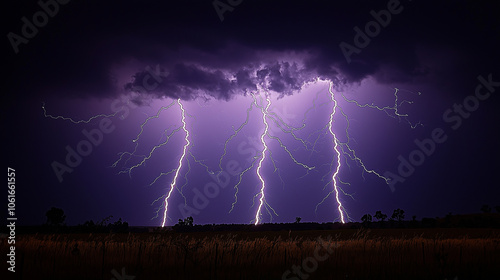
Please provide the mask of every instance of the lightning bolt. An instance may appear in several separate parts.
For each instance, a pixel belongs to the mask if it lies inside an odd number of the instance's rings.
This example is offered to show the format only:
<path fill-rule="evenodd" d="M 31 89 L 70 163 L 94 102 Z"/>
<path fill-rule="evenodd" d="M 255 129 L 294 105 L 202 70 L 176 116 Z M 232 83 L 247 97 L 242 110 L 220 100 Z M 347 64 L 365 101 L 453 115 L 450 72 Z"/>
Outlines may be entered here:
<path fill-rule="evenodd" d="M 400 106 L 406 103 L 412 105 L 413 101 L 404 100 L 398 103 L 399 96 L 398 98 L 398 93 L 401 89 L 395 88 L 394 95 L 395 98 L 393 106 L 387 106 L 381 107 L 372 103 L 373 104 L 360 104 L 355 100 L 348 99 L 342 92 L 342 96 L 346 102 L 357 104 L 356 105 L 361 108 L 370 108 L 385 112 L 388 116 L 394 118 L 398 117 L 400 120 L 403 119 L 409 124 L 412 129 L 417 128 L 415 127 L 424 125 L 419 121 L 413 124 L 408 118 L 408 114 L 403 114 L 398 111 Z M 421 91 L 416 94 L 421 95 Z M 393 114 L 389 113 L 393 110 Z M 407 92 L 414 93 L 409 91 Z"/>
<path fill-rule="evenodd" d="M 254 100 L 250 105 L 246 112 L 246 120 L 235 130 L 233 126 L 233 134 L 225 141 L 223 153 L 219 160 L 219 173 L 222 172 L 222 163 L 223 159 L 227 153 L 227 146 L 230 141 L 239 134 L 240 131 L 249 123 L 250 113 L 254 105 L 262 111 L 264 112 L 264 118 L 267 117 L 273 121 L 283 132 L 292 134 L 295 139 L 303 143 L 305 142 L 293 134 L 295 130 L 299 130 L 306 126 L 304 124 L 299 128 L 294 128 L 285 123 L 275 112 L 269 112 L 269 106 L 264 107 L 259 105 L 256 97 L 252 92 L 251 95 Z M 254 168 L 255 164 L 259 157 L 255 157 L 249 166 L 240 173 L 238 181 L 233 188 L 235 189 L 234 200 L 229 211 L 231 213 L 237 203 L 238 199 L 239 187 L 242 182 L 244 174 Z M 264 135 L 279 142 L 280 145 L 295 163 L 309 170 L 314 168 L 297 161 L 290 151 L 278 137 L 269 134 L 269 122 L 268 127 Z M 274 171 L 277 173 L 283 183 L 283 180 L 270 153 L 270 158 L 275 168 Z M 266 208 L 270 209 L 275 213 L 274 209 L 266 203 Z M 270 99 L 266 98 L 270 104 Z M 261 96 L 258 97 L 263 101 Z M 288 130 L 284 128 L 286 126 Z"/>
<path fill-rule="evenodd" d="M 355 150 L 349 146 L 351 139 L 349 135 L 349 129 L 350 125 L 349 118 L 338 104 L 333 91 L 333 82 L 330 82 L 329 88 L 330 98 L 333 103 L 332 111 L 327 126 L 333 142 L 333 149 L 335 154 L 336 166 L 330 181 L 327 185 L 332 183 L 333 189 L 325 196 L 321 202 L 316 205 L 315 213 L 319 207 L 330 195 L 334 194 L 341 222 L 345 223 L 346 219 L 351 220 L 342 203 L 339 197 L 340 192 L 352 198 L 352 195 L 346 193 L 339 185 L 339 183 L 350 185 L 340 180 L 339 173 L 342 166 L 340 157 L 342 152 L 345 156 L 358 164 L 364 172 L 374 175 L 383 180 L 388 184 L 390 180 L 374 170 L 368 169 L 364 163 L 356 154 Z M 412 124 L 408 119 L 408 114 L 403 114 L 398 111 L 398 108 L 405 103 L 411 104 L 413 102 L 405 100 L 398 102 L 398 91 L 400 90 L 396 88 L 394 93 L 395 99 L 394 106 L 386 106 L 382 107 L 372 104 L 360 104 L 355 100 L 348 99 L 342 94 L 343 99 L 349 103 L 353 103 L 362 109 L 366 107 L 385 112 L 390 117 L 403 119 L 409 124 L 412 129 L 420 125 L 424 126 L 419 122 Z M 345 132 L 347 140 L 346 142 L 341 142 L 333 130 L 334 115 L 336 114 L 337 108 L 346 121 L 346 125 Z M 315 142 L 319 139 L 319 135 Z M 393 114 L 390 114 L 391 110 Z"/>
<path fill-rule="evenodd" d="M 277 141 L 283 149 L 289 156 L 293 162 L 309 171 L 315 168 L 314 166 L 309 166 L 298 161 L 287 147 L 281 140 L 280 138 L 269 133 L 269 124 L 266 118 L 268 118 L 276 124 L 278 128 L 285 133 L 290 133 L 294 138 L 294 139 L 299 141 L 307 148 L 307 146 L 304 141 L 293 133 L 295 130 L 299 130 L 306 126 L 304 124 L 299 128 L 294 128 L 287 124 L 274 112 L 268 112 L 271 105 L 271 101 L 268 94 L 265 95 L 266 104 L 261 106 L 258 103 L 256 97 L 252 94 L 256 107 L 260 108 L 262 113 L 262 118 L 265 128 L 260 137 L 263 148 L 256 172 L 261 184 L 260 192 L 256 194 L 254 198 L 258 196 L 259 198 L 259 205 L 254 220 L 257 225 L 260 221 L 261 212 L 263 205 L 272 218 L 271 210 L 276 216 L 276 212 L 265 200 L 265 193 L 264 193 L 266 186 L 265 181 L 261 173 L 262 165 L 266 157 L 265 155 L 268 150 L 268 147 L 265 141 L 265 136 Z M 278 175 L 283 183 L 283 181 L 272 155 L 271 151 L 269 149 L 269 158 L 272 162 L 274 166 L 274 172 L 278 171 Z M 263 103 L 262 96 L 259 97 Z"/>
<path fill-rule="evenodd" d="M 263 204 L 265 200 L 265 196 L 264 192 L 265 188 L 265 182 L 261 174 L 261 172 L 262 164 L 265 159 L 265 154 L 268 148 L 264 138 L 267 134 L 269 129 L 269 124 L 267 123 L 266 116 L 266 112 L 271 104 L 271 102 L 268 96 L 266 96 L 266 98 L 267 104 L 265 108 L 261 106 L 262 115 L 262 119 L 265 126 L 265 127 L 264 131 L 260 137 L 263 148 L 256 172 L 259 179 L 261 183 L 260 196 L 258 209 L 255 216 L 255 225 L 259 224 L 260 219 L 261 209 Z"/>
<path fill-rule="evenodd" d="M 272 220 L 272 212 L 277 215 L 276 211 L 265 201 L 265 192 L 266 184 L 262 174 L 263 163 L 269 150 L 269 158 L 272 162 L 274 166 L 274 172 L 277 172 L 282 182 L 284 182 L 274 160 L 265 140 L 266 136 L 278 142 L 280 146 L 289 156 L 293 162 L 309 171 L 315 168 L 314 166 L 309 166 L 298 161 L 279 137 L 270 134 L 270 124 L 268 120 L 271 120 L 281 131 L 292 135 L 295 140 L 299 141 L 307 148 L 307 144 L 293 133 L 305 127 L 305 121 L 303 121 L 302 126 L 297 128 L 291 126 L 285 123 L 278 114 L 269 110 L 272 103 L 268 94 L 263 98 L 260 94 L 257 98 L 256 94 L 250 93 L 253 99 L 249 107 L 246 111 L 246 120 L 237 128 L 233 127 L 233 133 L 225 140 L 223 153 L 219 160 L 219 173 L 222 172 L 222 163 L 224 158 L 227 154 L 227 149 L 229 142 L 235 138 L 245 126 L 249 123 L 250 113 L 254 105 L 261 110 L 262 116 L 262 120 L 265 128 L 263 132 L 260 136 L 260 141 L 263 147 L 260 156 L 256 156 L 249 166 L 240 173 L 238 181 L 233 188 L 235 189 L 234 200 L 229 211 L 230 214 L 233 210 L 238 200 L 239 187 L 242 183 L 244 174 L 253 169 L 257 163 L 257 176 L 260 182 L 260 191 L 253 198 L 259 197 L 259 205 L 254 220 L 257 225 L 260 221 L 263 206 L 270 215 Z M 252 208 L 255 202 L 253 199 Z"/>
<path fill-rule="evenodd" d="M 254 167 L 255 163 L 258 158 L 254 158 L 254 159 L 249 167 L 248 167 L 239 174 L 239 179 L 237 183 L 234 187 L 235 191 L 234 198 L 235 198 L 231 206 L 231 208 L 229 211 L 230 214 L 233 211 L 236 204 L 238 200 L 238 195 L 237 197 L 239 190 L 239 186 L 242 182 L 243 175 Z"/>
<path fill-rule="evenodd" d="M 357 163 L 363 170 L 363 179 L 365 172 L 374 175 L 388 183 L 389 179 L 372 170 L 367 168 L 363 161 L 356 155 L 356 151 L 350 147 L 351 139 L 349 133 L 350 122 L 348 117 L 336 100 L 332 81 L 329 85 L 330 100 L 318 106 L 322 106 L 332 101 L 333 105 L 328 123 L 319 130 L 308 136 L 305 140 L 297 136 L 296 132 L 302 130 L 306 125 L 306 120 L 308 112 L 316 108 L 319 91 L 313 101 L 313 106 L 306 111 L 301 126 L 295 127 L 288 124 L 276 113 L 270 110 L 272 102 L 268 93 L 257 97 L 251 93 L 253 100 L 246 112 L 246 119 L 238 128 L 232 127 L 233 132 L 224 143 L 224 151 L 219 160 L 219 175 L 222 170 L 222 162 L 227 153 L 228 143 L 236 137 L 245 126 L 249 123 L 250 113 L 254 106 L 261 111 L 264 130 L 260 136 L 261 149 L 260 156 L 255 156 L 250 166 L 240 173 L 238 182 L 235 186 L 234 201 L 229 212 L 233 210 L 238 200 L 238 189 L 245 173 L 251 170 L 257 165 L 256 174 L 260 183 L 260 191 L 253 196 L 252 209 L 258 197 L 258 206 L 254 221 L 255 226 L 261 222 L 263 206 L 273 219 L 271 211 L 276 215 L 276 211 L 267 203 L 265 194 L 266 184 L 263 174 L 263 165 L 267 157 L 273 163 L 274 169 L 284 184 L 269 146 L 265 138 L 276 140 L 294 163 L 306 169 L 307 173 L 314 168 L 298 161 L 280 138 L 270 131 L 270 124 L 274 124 L 284 133 L 289 134 L 297 141 L 301 142 L 307 151 L 316 152 L 315 148 L 322 135 L 330 134 L 333 145 L 334 156 L 330 164 L 330 171 L 328 175 L 331 179 L 325 186 L 332 184 L 332 190 L 316 205 L 316 209 L 332 195 L 334 194 L 341 223 L 351 220 L 340 198 L 341 193 L 352 198 L 351 194 L 346 193 L 339 184 L 350 185 L 338 178 L 342 167 L 341 155 L 345 156 L 345 164 L 349 166 L 348 158 Z M 191 170 L 191 166 L 186 154 L 190 155 L 195 162 L 205 167 L 208 173 L 213 174 L 208 167 L 194 157 L 190 150 L 194 147 L 189 139 L 190 135 L 186 122 L 186 116 L 194 117 L 186 113 L 180 99 L 176 99 L 181 112 L 181 126 L 175 127 L 167 135 L 167 128 L 160 139 L 160 143 L 154 146 L 147 155 L 141 156 L 142 160 L 137 164 L 121 172 L 131 174 L 132 170 L 141 166 L 152 157 L 153 153 L 159 148 L 167 144 L 172 136 L 183 129 L 185 142 L 176 168 L 161 173 L 152 181 L 150 185 L 154 184 L 163 176 L 174 174 L 168 192 L 153 202 L 164 201 L 163 217 L 161 226 L 164 227 L 167 221 L 168 206 L 170 197 L 175 189 L 186 199 L 182 192 L 188 181 L 188 175 Z M 394 105 L 381 107 L 373 104 L 361 104 L 354 100 L 348 99 L 342 92 L 341 94 L 346 102 L 352 103 L 361 108 L 370 108 L 385 112 L 388 116 L 405 120 L 413 129 L 422 123 L 413 123 L 408 120 L 408 114 L 400 113 L 399 108 L 406 103 L 411 104 L 412 102 L 406 100 L 400 101 L 398 95 L 399 89 L 395 87 L 394 98 Z M 149 117 L 141 124 L 139 133 L 132 141 L 135 145 L 133 151 L 119 153 L 119 158 L 111 167 L 115 167 L 127 156 L 124 166 L 136 154 L 140 139 L 148 122 L 153 119 L 158 118 L 163 111 L 172 107 L 177 102 L 173 101 L 167 106 L 161 107 L 155 115 Z M 60 119 L 77 124 L 90 122 L 97 118 L 112 117 L 116 116 L 118 112 L 111 114 L 100 114 L 85 120 L 77 120 L 61 116 L 48 115 L 43 102 L 42 107 L 45 118 Z M 338 112 L 343 116 L 347 125 L 345 129 L 346 142 L 341 142 L 333 129 L 334 119 Z M 188 169 L 184 174 L 184 183 L 181 187 L 177 187 L 179 175 L 185 163 Z M 316 132 L 320 132 L 314 142 L 309 142 L 308 139 Z M 162 207 L 160 206 L 156 212 L 157 218 Z"/>
<path fill-rule="evenodd" d="M 226 156 L 227 152 L 227 146 L 230 141 L 235 137 L 237 136 L 239 132 L 243 129 L 243 127 L 247 125 L 249 121 L 250 113 L 253 107 L 253 103 L 254 105 L 253 101 L 250 105 L 250 106 L 246 111 L 246 118 L 244 122 L 236 129 L 235 130 L 233 125 L 233 134 L 227 139 L 226 140 L 224 144 L 224 151 L 219 160 L 219 174 L 223 171 L 222 164 L 223 158 Z"/>
<path fill-rule="evenodd" d="M 244 127 L 248 124 L 250 116 L 250 112 L 251 112 L 253 108 L 254 102 L 250 102 L 250 107 L 246 111 L 246 118 L 244 122 L 236 129 L 233 127 L 233 133 L 226 140 L 224 144 L 223 150 L 223 154 L 221 156 L 219 160 L 219 168 L 218 175 L 223 171 L 222 164 L 224 158 L 227 154 L 227 147 L 230 141 L 236 137 Z M 240 173 L 238 177 L 239 179 L 233 188 L 235 191 L 234 196 L 234 200 L 229 211 L 230 214 L 233 210 L 238 200 L 239 186 L 242 182 L 244 174 L 253 168 L 256 160 L 255 157 L 252 162 L 249 167 L 248 167 Z"/>
<path fill-rule="evenodd" d="M 179 106 L 181 113 L 181 125 L 173 129 L 167 134 L 168 129 L 165 130 L 160 140 L 160 143 L 152 147 L 147 155 L 143 156 L 139 156 L 142 158 L 140 162 L 126 169 L 119 172 L 119 174 L 124 173 L 128 173 L 130 177 L 132 172 L 135 168 L 142 166 L 152 157 L 156 150 L 167 144 L 176 133 L 183 130 L 185 134 L 185 144 L 178 162 L 177 167 L 166 172 L 162 172 L 148 185 L 151 186 L 164 176 L 174 174 L 170 186 L 169 191 L 164 195 L 152 202 L 152 205 L 161 200 L 164 200 L 163 211 L 162 227 L 165 226 L 167 218 L 168 203 L 174 189 L 177 189 L 186 202 L 186 198 L 182 192 L 182 190 L 187 184 L 187 176 L 191 169 L 189 161 L 186 157 L 187 153 L 193 158 L 195 162 L 206 168 L 209 173 L 208 167 L 199 160 L 197 160 L 190 150 L 193 147 L 189 139 L 190 134 L 187 128 L 186 120 L 186 116 L 192 117 L 186 112 L 180 99 L 175 100 L 167 106 L 162 106 L 155 115 L 147 117 L 141 125 L 140 130 L 136 137 L 132 141 L 134 144 L 134 148 L 132 152 L 121 152 L 117 161 L 113 163 L 112 167 L 116 167 L 120 161 L 124 160 L 124 156 L 129 156 L 124 163 L 125 166 L 132 156 L 136 156 L 137 151 L 141 137 L 144 131 L 145 126 L 153 119 L 159 118 L 161 113 L 176 104 Z M 185 162 L 188 167 L 187 171 L 184 175 L 185 182 L 180 189 L 176 187 L 179 176 L 184 163 Z M 156 209 L 156 215 L 153 219 L 158 217 L 162 206 Z"/>
<path fill-rule="evenodd" d="M 145 119 L 145 121 L 141 124 L 140 128 L 140 132 L 137 134 L 136 138 L 131 141 L 135 144 L 133 152 L 120 152 L 118 160 L 113 163 L 110 167 L 116 167 L 120 161 L 121 161 L 126 154 L 128 157 L 124 163 L 125 166 L 128 162 L 135 154 L 139 145 L 139 140 L 144 130 L 144 126 L 146 126 L 149 121 L 155 118 L 159 118 L 161 112 L 168 109 L 174 105 L 176 101 L 172 101 L 172 103 L 167 106 L 163 106 L 158 110 L 156 115 L 151 116 Z M 150 152 L 149 156 L 143 156 L 143 161 L 139 164 L 131 168 L 126 171 L 120 171 L 119 174 L 127 172 L 130 174 L 131 170 L 143 164 L 146 160 L 150 158 L 155 149 L 160 147 L 168 143 L 169 139 L 175 132 L 180 131 L 181 127 L 175 129 L 168 135 L 166 135 L 166 140 L 163 142 L 155 146 L 155 148 Z M 167 130 L 166 129 L 164 133 L 165 135 Z"/>
<path fill-rule="evenodd" d="M 184 159 L 187 152 L 187 149 L 190 144 L 189 137 L 189 132 L 186 127 L 185 114 L 186 116 L 185 111 L 181 102 L 178 98 L 177 102 L 179 105 L 181 111 L 182 119 L 181 118 L 182 124 L 182 129 L 184 130 L 185 134 L 185 142 L 186 142 L 183 148 L 183 151 L 178 163 L 178 166 L 175 172 L 174 179 L 173 177 L 172 182 L 170 185 L 170 189 L 167 196 L 165 197 L 164 202 L 165 202 L 163 219 L 162 224 L 161 226 L 164 227 L 166 223 L 168 206 L 168 201 L 174 189 L 177 182 L 178 177 L 183 164 Z"/>
<path fill-rule="evenodd" d="M 106 118 L 113 117 L 117 115 L 119 111 L 116 112 L 112 114 L 101 114 L 90 117 L 88 120 L 75 120 L 71 118 L 62 116 L 55 116 L 48 114 L 45 108 L 45 103 L 42 103 L 42 108 L 44 115 L 44 117 L 49 118 L 56 120 L 61 119 L 67 121 L 69 121 L 75 124 L 86 123 L 86 124 L 91 122 L 93 120 L 99 118 Z"/>
<path fill-rule="evenodd" d="M 130 177 L 131 175 L 132 170 L 141 166 L 148 160 L 152 157 L 156 149 L 157 149 L 167 144 L 172 136 L 177 132 L 184 128 L 182 127 L 184 126 L 179 126 L 179 127 L 173 130 L 172 130 L 170 134 L 166 136 L 166 140 L 163 142 L 159 144 L 154 146 L 150 151 L 148 155 L 144 157 L 143 158 L 138 164 L 134 165 L 129 168 L 125 170 L 120 171 L 119 174 L 126 173 L 128 173 Z M 154 180 L 156 181 L 161 176 L 164 174 L 162 172 L 162 175 L 161 175 Z M 113 164 L 113 166 L 116 166 L 116 164 L 121 158 L 118 161 Z M 129 153 L 127 154 L 134 155 L 134 153 L 133 153 Z"/>
<path fill-rule="evenodd" d="M 332 177 L 333 184 L 335 195 L 336 200 L 338 205 L 338 210 L 340 214 L 340 218 L 342 223 L 345 223 L 342 204 L 339 198 L 338 187 L 337 182 L 337 178 L 341 165 L 340 157 L 340 153 L 338 149 L 339 142 L 336 135 L 335 134 L 332 129 L 333 120 L 335 115 L 337 106 L 337 102 L 334 97 L 333 91 L 331 91 L 331 87 L 333 84 L 332 82 L 329 90 L 331 94 L 331 97 L 334 103 L 331 115 L 330 116 L 329 126 L 329 130 L 333 138 L 334 146 L 335 154 L 336 152 L 337 164 L 336 169 Z"/>

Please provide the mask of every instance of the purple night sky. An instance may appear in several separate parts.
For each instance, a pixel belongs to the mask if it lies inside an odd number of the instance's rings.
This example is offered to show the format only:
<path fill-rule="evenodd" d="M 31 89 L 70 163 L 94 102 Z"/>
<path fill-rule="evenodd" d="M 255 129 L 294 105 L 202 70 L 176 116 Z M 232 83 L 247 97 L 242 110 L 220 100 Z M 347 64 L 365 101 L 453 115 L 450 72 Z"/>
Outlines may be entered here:
<path fill-rule="evenodd" d="M 161 226 L 163 196 L 168 193 L 175 171 L 155 180 L 160 174 L 176 169 L 185 143 L 178 98 L 184 107 L 191 142 L 169 202 L 167 226 L 186 216 L 193 216 L 195 224 L 252 223 L 258 206 L 260 185 L 256 170 L 262 147 L 260 136 L 265 129 L 261 109 L 253 104 L 252 93 L 258 99 L 267 93 L 272 103 L 269 110 L 285 122 L 305 144 L 284 132 L 269 117 L 270 135 L 279 137 L 297 161 L 314 168 L 310 171 L 294 162 L 276 140 L 264 137 L 269 149 L 261 169 L 266 182 L 265 200 L 277 213 L 262 211 L 261 222 L 293 222 L 297 216 L 305 222 L 339 222 L 337 203 L 332 193 L 315 211 L 316 206 L 333 188 L 331 181 L 337 160 L 328 126 L 333 106 L 329 90 L 331 80 L 338 105 L 332 129 L 342 143 L 347 142 L 347 123 L 339 108 L 349 119 L 349 144 L 368 169 L 390 178 L 392 189 L 383 179 L 364 171 L 360 165 L 343 153 L 338 178 L 344 182 L 339 198 L 352 221 L 359 221 L 362 215 L 380 210 L 390 215 L 395 208 L 404 209 L 407 219 L 479 212 L 481 205 L 500 206 L 497 164 L 500 154 L 497 137 L 499 116 L 493 110 L 499 106 L 500 78 L 499 66 L 500 26 L 494 5 L 487 1 L 359 1 L 339 4 L 328 1 L 184 1 L 165 3 L 154 1 L 103 3 L 97 1 L 58 3 L 58 11 L 26 42 L 13 45 L 9 36 L 4 37 L 6 64 L 4 99 L 2 103 L 3 166 L 16 169 L 16 203 L 19 225 L 37 225 L 45 222 L 45 212 L 52 207 L 63 208 L 69 226 L 91 220 L 98 221 L 110 215 L 138 226 Z M 4 34 L 23 36 L 23 16 L 32 21 L 33 14 L 42 9 L 36 2 L 14 4 L 6 10 Z M 440 140 L 408 177 L 397 171 L 402 159 L 411 161 L 410 155 L 420 154 L 416 142 L 434 138 Z M 389 19 L 364 47 L 356 45 L 358 27 L 366 33 L 365 26 L 375 22 L 382 10 L 393 11 Z M 103 135 L 80 161 L 70 167 L 67 147 L 75 151 L 95 131 Z M 398 91 L 398 112 L 357 106 L 343 98 L 381 107 L 394 107 L 396 87 Z M 219 182 L 215 179 L 226 142 L 245 121 L 251 105 L 247 124 L 228 142 Z M 102 114 L 114 116 L 96 118 L 88 123 L 78 123 L 44 116 L 43 105 L 48 115 L 83 120 Z M 230 213 L 240 173 L 251 166 L 253 160 L 255 166 L 243 175 L 234 207 Z M 173 102 L 172 106 L 148 121 L 136 143 L 142 123 Z M 342 42 L 358 50 L 347 55 L 342 50 Z M 128 172 L 156 147 L 155 152 L 141 165 Z M 133 152 L 137 142 L 137 148 L 133 156 L 120 158 L 120 152 Z M 54 171 L 56 165 L 71 168 L 72 172 Z M 177 128 L 166 145 L 160 145 Z"/>

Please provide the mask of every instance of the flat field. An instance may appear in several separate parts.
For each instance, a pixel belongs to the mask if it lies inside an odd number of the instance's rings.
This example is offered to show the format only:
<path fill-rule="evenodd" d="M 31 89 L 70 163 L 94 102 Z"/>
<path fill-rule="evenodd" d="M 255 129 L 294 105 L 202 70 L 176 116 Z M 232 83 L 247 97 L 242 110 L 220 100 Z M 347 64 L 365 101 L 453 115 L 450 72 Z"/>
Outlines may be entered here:
<path fill-rule="evenodd" d="M 15 279 L 63 279 L 68 280 L 89 279 L 180 279 L 383 279 L 500 279 L 500 229 L 459 229 L 453 228 L 433 229 L 353 229 L 302 231 L 210 232 L 191 232 L 181 233 L 172 231 L 149 233 L 85 234 L 31 234 L 19 235 L 16 239 L 16 268 Z M 0 245 L 1 252 L 7 252 L 9 246 L 4 238 Z M 2 275 L 6 272 L 4 267 Z"/>

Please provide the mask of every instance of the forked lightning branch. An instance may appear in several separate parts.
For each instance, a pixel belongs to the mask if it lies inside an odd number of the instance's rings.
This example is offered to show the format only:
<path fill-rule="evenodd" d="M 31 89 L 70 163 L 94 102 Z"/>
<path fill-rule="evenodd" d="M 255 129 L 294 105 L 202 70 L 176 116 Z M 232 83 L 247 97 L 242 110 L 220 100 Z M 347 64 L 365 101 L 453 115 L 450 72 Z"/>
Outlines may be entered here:
<path fill-rule="evenodd" d="M 313 106 L 305 112 L 302 125 L 298 127 L 285 123 L 282 118 L 270 109 L 272 102 L 271 94 L 265 88 L 260 88 L 257 92 L 251 93 L 252 101 L 246 112 L 247 116 L 245 120 L 225 142 L 223 153 L 219 160 L 219 172 L 215 171 L 193 155 L 191 149 L 194 144 L 189 135 L 196 132 L 190 131 L 188 117 L 192 117 L 186 110 L 182 100 L 178 99 L 167 106 L 161 107 L 156 114 L 146 118 L 139 128 L 139 132 L 133 141 L 135 146 L 133 150 L 119 153 L 119 157 L 111 167 L 125 166 L 120 172 L 132 176 L 132 171 L 140 167 L 144 168 L 153 155 L 158 152 L 161 147 L 167 145 L 173 135 L 181 132 L 184 136 L 183 145 L 177 156 L 177 164 L 170 169 L 160 173 L 156 178 L 152 178 L 150 185 L 157 183 L 159 179 L 165 176 L 171 176 L 165 194 L 152 203 L 161 201 L 162 205 L 157 208 L 157 216 L 163 211 L 161 226 L 166 226 L 171 218 L 168 211 L 169 202 L 173 199 L 175 189 L 186 202 L 182 189 L 188 184 L 187 177 L 191 169 L 190 158 L 203 167 L 211 177 L 217 178 L 220 173 L 222 161 L 227 153 L 227 145 L 249 124 L 250 112 L 254 106 L 260 110 L 260 121 L 263 132 L 258 137 L 261 149 L 246 168 L 241 168 L 241 172 L 236 176 L 238 180 L 234 188 L 234 200 L 229 211 L 230 214 L 238 201 L 239 188 L 245 180 L 249 171 L 255 170 L 254 176 L 259 180 L 259 191 L 249 198 L 253 201 L 252 207 L 256 207 L 254 218 L 250 222 L 256 225 L 264 221 L 263 211 L 267 213 L 271 221 L 278 214 L 272 206 L 266 201 L 266 192 L 275 186 L 266 181 L 265 169 L 268 163 L 272 163 L 282 182 L 278 164 L 273 157 L 269 142 L 276 141 L 281 149 L 289 156 L 290 161 L 304 169 L 307 176 L 316 167 L 303 162 L 294 155 L 295 149 L 286 144 L 280 137 L 278 132 L 290 135 L 307 150 L 311 150 L 306 141 L 297 134 L 306 127 L 305 120 L 308 112 L 316 106 L 313 99 Z M 401 104 L 411 104 L 412 102 L 399 98 L 400 90 L 396 88 L 393 94 L 395 104 L 382 106 L 371 104 L 362 104 L 355 100 L 348 99 L 342 92 L 334 91 L 334 82 L 318 79 L 315 81 L 328 84 L 328 102 L 332 105 L 330 114 L 324 118 L 326 123 L 317 131 L 318 135 L 330 135 L 332 158 L 329 176 L 330 190 L 316 206 L 315 213 L 324 202 L 335 204 L 337 213 L 331 215 L 333 219 L 344 223 L 352 220 L 343 202 L 344 197 L 353 197 L 340 184 L 350 185 L 341 179 L 343 167 L 341 158 L 355 162 L 361 169 L 363 173 L 370 174 L 379 178 L 388 184 L 390 180 L 375 170 L 367 167 L 351 145 L 351 139 L 349 135 L 350 120 L 337 99 L 341 95 L 345 104 L 352 104 L 360 108 L 368 108 L 380 111 L 391 117 L 403 120 L 413 129 L 421 123 L 413 123 L 408 120 L 408 115 L 401 112 Z M 62 116 L 55 116 L 47 114 L 44 103 L 42 107 L 45 117 L 57 120 L 69 121 L 75 124 L 87 124 L 93 121 L 99 121 L 98 127 L 91 130 L 82 129 L 82 133 L 87 138 L 79 142 L 76 147 L 66 146 L 67 154 L 65 160 L 65 164 L 54 161 L 52 166 L 57 177 L 61 182 L 63 173 L 71 173 L 73 168 L 79 165 L 84 157 L 90 155 L 92 149 L 102 142 L 104 135 L 116 130 L 112 120 L 119 113 L 97 115 L 85 120 L 78 121 Z M 159 118 L 160 114 L 170 109 L 177 103 L 181 118 L 181 125 L 174 129 L 168 134 L 165 129 L 165 140 L 151 148 L 147 155 L 137 155 L 137 149 L 141 138 L 146 127 L 151 120 Z M 341 131 L 346 140 L 342 142 L 339 137 L 340 132 L 335 129 L 335 124 L 343 121 L 346 125 L 345 131 Z M 127 167 L 128 163 L 134 157 L 142 158 L 139 163 Z M 185 182 L 183 186 L 178 186 L 181 175 Z M 275 131 L 272 127 L 280 128 Z"/>

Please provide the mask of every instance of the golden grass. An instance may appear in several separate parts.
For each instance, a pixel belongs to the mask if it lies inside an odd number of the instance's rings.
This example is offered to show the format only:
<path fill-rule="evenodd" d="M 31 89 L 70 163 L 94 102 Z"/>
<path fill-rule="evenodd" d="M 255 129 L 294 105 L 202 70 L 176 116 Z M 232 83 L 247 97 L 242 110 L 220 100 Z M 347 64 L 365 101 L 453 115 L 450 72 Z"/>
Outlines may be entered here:
<path fill-rule="evenodd" d="M 135 275 L 137 280 L 146 279 L 281 279 L 283 273 L 294 265 L 300 266 L 303 260 L 313 256 L 315 248 L 320 245 L 316 237 L 266 237 L 263 232 L 260 237 L 242 238 L 232 234 L 206 233 L 204 237 L 187 234 L 164 234 L 156 233 L 145 236 L 138 234 L 81 235 L 77 238 L 70 235 L 33 235 L 19 236 L 16 241 L 16 267 L 18 279 L 112 279 L 111 269 L 116 269 L 120 275 L 121 268 L 125 267 L 127 275 Z M 455 279 L 499 279 L 500 251 L 500 238 L 495 237 L 485 238 L 425 238 L 421 236 L 405 237 L 373 237 L 366 231 L 360 231 L 346 239 L 340 239 L 338 235 L 322 237 L 329 245 L 338 244 L 326 261 L 318 262 L 318 269 L 308 275 L 310 279 Z M 9 245 L 3 239 L 0 247 L 5 253 Z M 290 274 L 287 279 L 293 279 L 298 276 Z"/>

